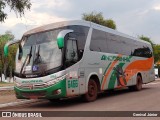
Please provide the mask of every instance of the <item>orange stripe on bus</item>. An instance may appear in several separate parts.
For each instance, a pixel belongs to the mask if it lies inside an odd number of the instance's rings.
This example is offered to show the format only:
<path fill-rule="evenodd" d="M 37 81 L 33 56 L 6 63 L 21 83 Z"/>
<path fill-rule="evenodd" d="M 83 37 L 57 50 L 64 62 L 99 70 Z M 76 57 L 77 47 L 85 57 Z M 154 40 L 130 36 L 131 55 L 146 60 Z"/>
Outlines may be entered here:
<path fill-rule="evenodd" d="M 126 71 L 131 71 L 128 75 L 127 77 L 126 75 L 126 81 L 128 82 L 131 78 L 132 77 L 136 74 L 138 73 L 136 72 L 143 71 L 147 71 L 151 69 L 153 65 L 154 60 L 153 56 L 152 58 L 149 58 L 145 60 L 138 60 L 133 62 L 126 67 L 125 71 L 128 72 Z"/>
<path fill-rule="evenodd" d="M 109 69 L 106 73 L 103 79 L 102 86 L 102 90 L 104 90 L 104 87 L 107 80 L 107 78 L 110 73 L 113 69 L 113 68 L 118 61 L 119 60 L 115 60 L 114 63 L 113 61 Z M 116 57 L 121 57 L 123 55 L 120 54 Z"/>

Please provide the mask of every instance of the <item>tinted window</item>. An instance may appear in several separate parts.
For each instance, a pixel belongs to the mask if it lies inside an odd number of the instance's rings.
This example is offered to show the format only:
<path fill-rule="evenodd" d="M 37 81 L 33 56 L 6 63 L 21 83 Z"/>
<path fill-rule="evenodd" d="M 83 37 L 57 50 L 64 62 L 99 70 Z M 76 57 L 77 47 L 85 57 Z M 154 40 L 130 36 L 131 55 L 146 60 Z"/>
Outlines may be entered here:
<path fill-rule="evenodd" d="M 107 44 L 106 40 L 106 36 L 105 32 L 93 29 L 91 41 L 90 46 L 90 50 L 92 51 L 107 52 L 108 52 Z"/>
<path fill-rule="evenodd" d="M 74 30 L 74 33 L 77 39 L 78 47 L 79 50 L 84 50 L 85 45 L 88 33 L 89 29 L 89 27 L 81 26 L 67 26 L 67 29 L 71 29 Z"/>
<path fill-rule="evenodd" d="M 124 37 L 114 34 L 105 32 L 98 30 L 93 29 L 91 40 L 90 46 L 90 50 L 93 51 L 103 52 L 116 54 L 120 54 L 130 56 L 147 57 L 146 58 L 152 57 L 152 51 L 151 47 L 147 44 L 137 41 L 135 41 L 129 38 Z"/>
<path fill-rule="evenodd" d="M 127 56 L 131 55 L 132 51 L 131 53 L 132 49 L 133 40 L 123 37 L 119 36 L 121 39 L 120 39 L 122 42 L 121 46 L 122 45 L 121 49 L 122 47 L 122 54 L 127 55 Z"/>
<path fill-rule="evenodd" d="M 144 57 L 148 58 L 152 57 L 152 51 L 150 47 L 151 46 L 149 46 L 146 44 L 139 44 L 141 43 L 135 45 L 131 48 L 134 49 L 131 51 L 133 51 L 131 55 L 133 56 Z"/>
<path fill-rule="evenodd" d="M 122 43 L 123 45 L 122 41 L 119 40 L 118 36 L 117 36 L 113 34 L 107 33 L 107 42 L 109 51 L 107 52 L 111 53 L 120 54 L 122 51 Z"/>

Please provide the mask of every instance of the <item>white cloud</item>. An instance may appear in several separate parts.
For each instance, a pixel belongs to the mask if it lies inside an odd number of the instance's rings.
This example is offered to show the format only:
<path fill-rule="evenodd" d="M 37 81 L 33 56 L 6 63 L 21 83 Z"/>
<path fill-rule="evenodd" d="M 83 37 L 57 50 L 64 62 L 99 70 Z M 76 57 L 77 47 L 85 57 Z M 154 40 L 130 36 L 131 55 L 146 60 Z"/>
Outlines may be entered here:
<path fill-rule="evenodd" d="M 43 12 L 36 11 L 37 8 L 41 8 L 43 11 L 43 7 L 62 7 L 64 5 L 63 2 L 58 2 L 58 4 L 56 4 L 56 0 L 54 1 L 47 0 L 42 2 L 43 1 L 37 0 L 33 0 L 32 3 L 32 7 L 30 11 L 26 11 L 25 14 L 25 16 L 21 18 L 20 17 L 16 17 L 16 14 L 12 11 L 11 13 L 8 7 L 4 10 L 8 13 L 8 17 L 5 21 L 5 23 L 1 23 L 0 26 L 0 34 L 3 34 L 6 30 L 10 30 L 14 33 L 16 38 L 19 39 L 22 35 L 23 34 L 22 31 L 24 32 L 27 30 L 32 29 L 34 27 L 55 22 L 67 20 L 66 18 L 58 17 L 54 15 L 50 15 L 46 12 L 45 11 Z M 20 35 L 16 33 L 21 33 L 21 35 Z M 21 31 L 16 31 L 20 29 Z M 19 28 L 20 27 L 22 28 Z"/>
<path fill-rule="evenodd" d="M 46 13 L 41 13 L 31 12 L 30 14 L 26 14 L 25 20 L 23 21 L 25 21 L 27 25 L 37 25 L 35 26 L 47 24 L 60 21 L 65 20 L 67 19 L 65 18 L 60 18 L 56 16 L 52 16 Z"/>
<path fill-rule="evenodd" d="M 160 10 L 160 5 L 158 5 L 153 8 L 155 10 Z"/>
<path fill-rule="evenodd" d="M 119 31 L 133 36 L 140 35 L 142 34 L 146 36 L 150 36 L 156 43 L 160 43 L 159 40 L 160 36 L 158 32 L 159 30 L 160 32 L 160 25 L 159 20 L 160 22 L 160 16 L 159 12 L 160 8 L 160 4 L 159 0 L 150 1 L 144 0 L 136 0 L 132 1 L 126 0 L 101 0 L 101 2 L 100 2 L 96 0 L 63 0 L 31 0 L 32 4 L 31 10 L 25 12 L 25 17 L 19 18 L 17 18 L 14 12 L 11 12 L 11 14 L 9 9 L 5 9 L 9 16 L 7 20 L 6 19 L 5 23 L 0 24 L 0 34 L 2 34 L 7 30 L 11 30 L 15 34 L 16 38 L 20 38 L 25 31 L 34 28 L 34 27 L 59 21 L 74 19 L 81 19 L 82 15 L 82 13 L 88 13 L 92 11 L 102 12 L 104 17 L 107 19 L 109 18 L 113 19 L 116 23 L 118 30 Z"/>

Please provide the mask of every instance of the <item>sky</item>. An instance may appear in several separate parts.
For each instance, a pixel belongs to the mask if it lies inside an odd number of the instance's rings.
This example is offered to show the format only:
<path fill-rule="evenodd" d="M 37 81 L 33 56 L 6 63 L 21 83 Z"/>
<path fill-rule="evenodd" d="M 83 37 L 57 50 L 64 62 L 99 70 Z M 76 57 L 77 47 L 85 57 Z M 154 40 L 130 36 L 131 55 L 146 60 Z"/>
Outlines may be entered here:
<path fill-rule="evenodd" d="M 24 16 L 20 18 L 8 7 L 4 10 L 8 15 L 8 17 L 6 21 L 5 19 L 5 23 L 0 23 L 0 34 L 4 34 L 7 30 L 11 31 L 15 36 L 16 39 L 21 39 L 22 35 L 27 31 L 33 28 L 47 24 L 61 21 L 70 20 L 79 20 L 82 18 L 82 14 L 85 13 L 89 13 L 93 11 L 98 12 L 102 12 L 105 19 L 111 19 L 115 21 L 117 28 L 118 31 L 129 35 L 135 37 L 143 35 L 148 37 L 156 44 L 160 44 L 160 0 L 31 0 L 32 6 L 30 10 L 26 10 Z"/>

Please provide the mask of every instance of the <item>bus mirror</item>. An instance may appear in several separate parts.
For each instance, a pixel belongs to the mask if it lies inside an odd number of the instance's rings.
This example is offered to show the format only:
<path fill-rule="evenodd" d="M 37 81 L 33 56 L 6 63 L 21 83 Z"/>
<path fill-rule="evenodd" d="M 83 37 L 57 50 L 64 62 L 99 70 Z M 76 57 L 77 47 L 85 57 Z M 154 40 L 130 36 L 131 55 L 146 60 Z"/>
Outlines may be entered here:
<path fill-rule="evenodd" d="M 7 57 L 8 55 L 8 47 L 10 47 L 6 44 L 5 43 L 4 50 L 4 56 Z"/>
<path fill-rule="evenodd" d="M 57 42 L 59 49 L 62 49 L 64 46 L 64 38 L 57 38 Z"/>
<path fill-rule="evenodd" d="M 57 44 L 59 49 L 62 49 L 64 46 L 64 39 L 66 35 L 67 34 L 71 32 L 73 32 L 73 30 L 67 29 L 65 30 L 63 30 L 58 34 L 57 39 Z"/>
<path fill-rule="evenodd" d="M 7 57 L 8 55 L 8 50 L 9 46 L 17 43 L 21 41 L 19 40 L 13 40 L 8 42 L 7 42 L 4 47 L 4 56 Z"/>

